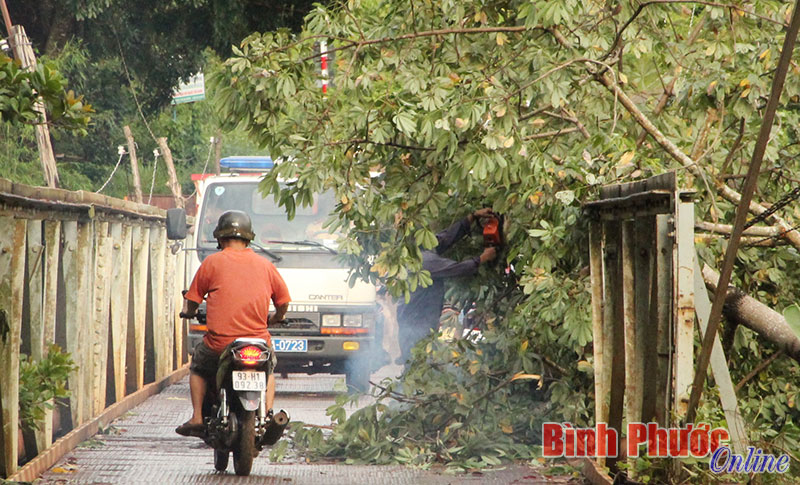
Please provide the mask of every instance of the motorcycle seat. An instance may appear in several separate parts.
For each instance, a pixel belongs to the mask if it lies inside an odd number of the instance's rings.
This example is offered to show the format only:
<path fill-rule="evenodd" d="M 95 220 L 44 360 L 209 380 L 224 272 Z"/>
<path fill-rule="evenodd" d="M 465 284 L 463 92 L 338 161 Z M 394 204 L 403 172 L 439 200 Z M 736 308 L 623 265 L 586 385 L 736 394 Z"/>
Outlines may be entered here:
<path fill-rule="evenodd" d="M 266 347 L 267 343 L 266 340 L 259 338 L 238 338 L 232 343 L 237 344 L 258 344 L 265 345 Z"/>

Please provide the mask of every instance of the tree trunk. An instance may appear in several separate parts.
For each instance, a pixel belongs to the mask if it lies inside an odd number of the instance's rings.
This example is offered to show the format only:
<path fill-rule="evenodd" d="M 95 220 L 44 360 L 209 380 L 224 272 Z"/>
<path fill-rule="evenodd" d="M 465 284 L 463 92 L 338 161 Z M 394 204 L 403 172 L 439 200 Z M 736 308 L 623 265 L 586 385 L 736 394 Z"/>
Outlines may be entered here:
<path fill-rule="evenodd" d="M 729 286 L 723 309 L 723 316 L 734 324 L 740 324 L 752 330 L 784 351 L 788 355 L 800 363 L 800 339 L 794 333 L 782 315 L 756 300 L 733 286 Z M 712 269 L 708 265 L 704 265 L 702 273 L 707 287 L 712 291 L 716 291 L 719 274 Z"/>
<path fill-rule="evenodd" d="M 136 145 L 131 131 L 128 125 L 124 125 L 123 129 L 127 142 L 131 166 L 134 189 L 133 197 L 135 202 L 139 203 L 143 203 L 143 195 L 142 193 L 140 175 L 138 165 L 138 161 L 136 153 Z"/>
<path fill-rule="evenodd" d="M 184 200 L 181 194 L 181 188 L 178 182 L 171 152 L 167 144 L 167 139 L 163 137 L 156 140 L 161 150 L 169 175 L 169 181 L 168 185 L 172 193 L 175 203 L 175 207 L 184 208 L 185 204 Z"/>

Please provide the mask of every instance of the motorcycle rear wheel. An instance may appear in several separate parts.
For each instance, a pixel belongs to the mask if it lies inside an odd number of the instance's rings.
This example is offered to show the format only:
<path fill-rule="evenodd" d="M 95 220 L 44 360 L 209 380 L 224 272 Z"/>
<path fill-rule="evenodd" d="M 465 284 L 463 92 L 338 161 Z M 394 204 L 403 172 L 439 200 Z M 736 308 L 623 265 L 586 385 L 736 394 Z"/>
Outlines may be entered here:
<path fill-rule="evenodd" d="M 237 476 L 246 476 L 250 474 L 255 453 L 255 411 L 241 411 L 239 418 L 239 431 L 238 440 L 233 447 L 234 469 Z"/>
<path fill-rule="evenodd" d="M 214 466 L 216 470 L 222 472 L 226 470 L 228 466 L 230 453 L 229 451 L 214 450 Z"/>

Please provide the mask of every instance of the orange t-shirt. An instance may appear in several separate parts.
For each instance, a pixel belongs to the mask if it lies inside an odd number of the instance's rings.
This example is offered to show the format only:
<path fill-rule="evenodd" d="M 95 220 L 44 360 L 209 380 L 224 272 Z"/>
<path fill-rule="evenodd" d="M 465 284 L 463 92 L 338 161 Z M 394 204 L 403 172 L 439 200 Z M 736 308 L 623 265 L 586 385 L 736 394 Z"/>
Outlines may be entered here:
<path fill-rule="evenodd" d="M 267 329 L 270 298 L 276 307 L 288 303 L 290 298 L 287 286 L 274 265 L 266 259 L 258 255 L 250 248 L 242 249 L 227 248 L 207 257 L 200 266 L 185 297 L 186 299 L 199 303 L 205 298 L 207 302 L 207 332 L 204 338 L 205 344 L 213 351 L 221 353 L 228 344 L 241 337 L 262 338 L 271 343 L 271 337 Z"/>

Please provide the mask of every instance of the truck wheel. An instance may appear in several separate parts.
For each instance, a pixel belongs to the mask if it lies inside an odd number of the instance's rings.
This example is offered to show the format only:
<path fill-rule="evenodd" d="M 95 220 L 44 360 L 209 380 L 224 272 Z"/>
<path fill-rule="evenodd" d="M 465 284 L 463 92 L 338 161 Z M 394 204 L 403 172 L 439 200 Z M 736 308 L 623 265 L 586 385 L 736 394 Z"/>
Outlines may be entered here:
<path fill-rule="evenodd" d="M 239 433 L 238 440 L 233 447 L 234 469 L 236 475 L 242 476 L 246 476 L 250 474 L 255 453 L 255 411 L 242 411 L 239 420 Z"/>
<path fill-rule="evenodd" d="M 346 381 L 348 388 L 360 392 L 367 392 L 369 389 L 369 382 L 370 374 L 366 368 L 360 368 L 355 370 L 351 370 L 346 373 Z"/>
<path fill-rule="evenodd" d="M 229 461 L 230 452 L 228 451 L 214 450 L 214 466 L 216 470 L 222 472 L 226 470 L 228 465 Z"/>

